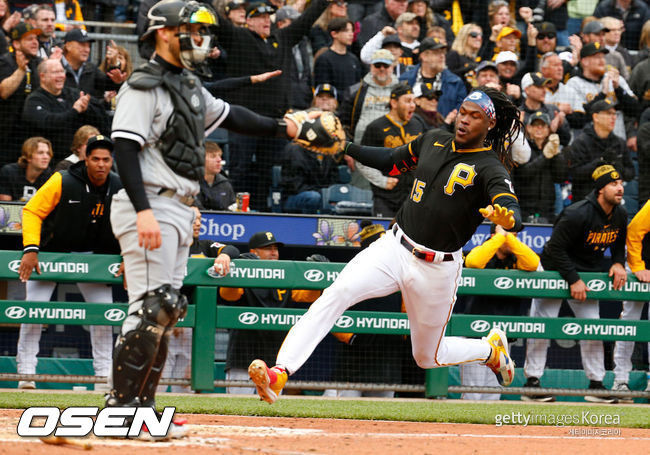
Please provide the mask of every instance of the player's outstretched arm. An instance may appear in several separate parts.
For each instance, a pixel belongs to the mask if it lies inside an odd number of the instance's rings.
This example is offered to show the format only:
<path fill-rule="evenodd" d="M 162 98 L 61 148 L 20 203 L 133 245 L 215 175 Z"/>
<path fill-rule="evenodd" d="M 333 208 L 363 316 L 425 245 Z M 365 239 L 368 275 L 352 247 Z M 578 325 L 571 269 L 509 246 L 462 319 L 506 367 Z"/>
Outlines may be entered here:
<path fill-rule="evenodd" d="M 395 148 L 378 147 L 357 145 L 351 142 L 347 142 L 342 152 L 363 164 L 379 170 L 383 172 L 388 172 L 392 175 L 397 175 L 402 172 L 415 169 L 417 160 L 411 150 L 417 148 L 413 145 L 415 141 L 408 144 Z"/>

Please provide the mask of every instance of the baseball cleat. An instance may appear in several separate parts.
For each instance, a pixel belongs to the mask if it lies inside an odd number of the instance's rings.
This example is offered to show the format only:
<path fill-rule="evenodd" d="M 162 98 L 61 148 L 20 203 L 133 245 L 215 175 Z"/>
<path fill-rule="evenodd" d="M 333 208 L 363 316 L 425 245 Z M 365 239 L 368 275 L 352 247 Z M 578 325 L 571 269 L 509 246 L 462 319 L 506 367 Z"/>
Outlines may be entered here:
<path fill-rule="evenodd" d="M 260 398 L 272 405 L 277 399 L 288 379 L 288 374 L 283 368 L 276 366 L 269 369 L 263 360 L 257 359 L 250 364 L 248 370 L 249 376 L 255 385 Z"/>
<path fill-rule="evenodd" d="M 504 386 L 509 386 L 513 381 L 515 373 L 515 366 L 514 361 L 509 357 L 508 342 L 505 332 L 501 329 L 493 328 L 483 340 L 487 341 L 490 344 L 491 352 L 489 357 L 485 363 L 495 374 L 500 384 Z"/>
<path fill-rule="evenodd" d="M 143 424 L 142 429 L 138 438 L 142 440 L 155 441 L 161 442 L 168 441 L 174 439 L 180 439 L 188 436 L 188 430 L 184 423 L 187 423 L 187 419 L 181 418 L 174 418 L 166 435 L 161 437 L 156 437 L 151 435 L 148 430 L 146 424 Z"/>

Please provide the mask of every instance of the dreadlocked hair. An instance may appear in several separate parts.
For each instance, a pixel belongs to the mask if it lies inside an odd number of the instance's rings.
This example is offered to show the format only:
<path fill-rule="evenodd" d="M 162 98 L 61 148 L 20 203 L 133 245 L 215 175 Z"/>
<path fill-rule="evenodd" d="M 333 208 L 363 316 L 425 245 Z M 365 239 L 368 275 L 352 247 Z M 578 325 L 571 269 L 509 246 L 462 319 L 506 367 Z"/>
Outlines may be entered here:
<path fill-rule="evenodd" d="M 486 137 L 486 142 L 492 146 L 492 150 L 496 153 L 502 163 L 510 170 L 512 169 L 515 164 L 512 157 L 511 150 L 513 142 L 518 136 L 523 125 L 520 119 L 520 111 L 504 93 L 491 87 L 480 86 L 475 89 L 484 92 L 492 101 L 495 108 L 496 120 L 496 124 L 488 133 Z"/>

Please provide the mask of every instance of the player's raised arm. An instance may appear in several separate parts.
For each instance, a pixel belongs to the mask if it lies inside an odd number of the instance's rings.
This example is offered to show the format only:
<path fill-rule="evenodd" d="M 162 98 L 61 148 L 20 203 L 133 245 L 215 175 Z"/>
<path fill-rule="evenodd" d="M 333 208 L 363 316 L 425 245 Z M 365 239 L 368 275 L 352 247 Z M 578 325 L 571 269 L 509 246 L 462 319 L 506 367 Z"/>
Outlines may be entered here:
<path fill-rule="evenodd" d="M 393 175 L 397 175 L 416 168 L 418 159 L 416 152 L 419 142 L 424 135 L 422 135 L 413 141 L 405 145 L 394 148 L 366 146 L 358 145 L 351 142 L 347 142 L 343 151 L 347 155 L 351 157 L 365 165 Z"/>

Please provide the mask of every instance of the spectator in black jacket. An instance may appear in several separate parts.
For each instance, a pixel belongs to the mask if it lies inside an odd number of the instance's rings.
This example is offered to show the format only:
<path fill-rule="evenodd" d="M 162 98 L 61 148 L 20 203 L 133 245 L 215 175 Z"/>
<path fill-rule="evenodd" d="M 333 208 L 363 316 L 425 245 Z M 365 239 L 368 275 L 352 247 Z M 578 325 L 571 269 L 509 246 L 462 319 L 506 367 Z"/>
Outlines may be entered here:
<path fill-rule="evenodd" d="M 610 164 L 620 171 L 622 180 L 629 181 L 635 177 L 635 171 L 629 150 L 624 141 L 613 133 L 616 120 L 616 104 L 606 98 L 600 96 L 584 107 L 589 112 L 593 122 L 585 126 L 580 134 L 576 137 L 571 145 L 570 158 L 570 171 L 572 178 L 572 194 L 574 203 L 581 201 L 590 190 L 592 173 L 596 167 L 603 163 Z"/>
<path fill-rule="evenodd" d="M 604 0 L 594 9 L 594 16 L 599 18 L 609 16 L 621 19 L 624 23 L 625 30 L 622 36 L 622 43 L 624 47 L 630 50 L 637 50 L 639 45 L 639 40 L 644 23 L 650 18 L 650 10 L 646 4 L 639 0 Z"/>
<path fill-rule="evenodd" d="M 11 163 L 7 164 L 0 169 L 0 201 L 28 201 L 53 173 L 49 166 L 52 158 L 52 146 L 49 140 L 41 137 L 33 137 L 26 140 L 22 148 L 22 154 L 16 163 Z"/>
<path fill-rule="evenodd" d="M 90 95 L 73 88 L 65 87 L 65 71 L 59 60 L 50 59 L 42 61 L 38 68 L 41 86 L 32 93 L 26 100 L 22 115 L 22 119 L 26 124 L 32 134 L 43 136 L 51 140 L 53 145 L 55 163 L 66 157 L 70 148 L 73 136 L 79 127 L 86 124 L 94 126 L 101 132 L 107 131 L 107 117 L 103 108 L 99 102 L 91 99 Z"/>
<path fill-rule="evenodd" d="M 386 26 L 394 26 L 396 19 L 407 10 L 408 4 L 408 0 L 384 0 L 384 5 L 382 9 L 366 17 L 361 23 L 361 32 L 358 37 L 359 46 L 363 46 L 372 37 Z"/>
<path fill-rule="evenodd" d="M 609 271 L 614 289 L 618 290 L 624 287 L 627 276 L 624 266 L 627 223 L 627 212 L 620 206 L 624 192 L 620 174 L 610 165 L 602 165 L 592 173 L 592 181 L 595 188 L 585 199 L 566 208 L 560 215 L 554 226 L 551 237 L 544 247 L 540 258 L 544 270 L 556 270 L 569 284 L 571 296 L 568 302 L 576 317 L 587 319 L 599 319 L 599 301 L 588 298 L 587 293 L 591 291 L 577 272 L 602 272 Z M 589 388 L 598 391 L 605 390 L 602 382 L 605 374 L 603 342 L 599 340 L 580 340 L 582 362 L 586 376 L 590 381 Z M 527 378 L 526 387 L 540 387 L 539 380 L 545 369 L 548 340 L 528 339 L 524 372 Z M 562 299 L 533 299 L 530 316 L 554 318 L 559 314 Z M 617 398 L 588 395 L 584 399 L 591 402 L 615 403 Z M 609 248 L 611 252 L 612 267 L 604 266 L 604 251 Z M 534 398 L 540 401 L 552 401 L 552 397 L 542 395 Z"/>
<path fill-rule="evenodd" d="M 16 161 L 19 155 L 22 144 L 29 135 L 24 123 L 20 119 L 26 97 L 40 86 L 37 68 L 41 60 L 38 56 L 39 45 L 38 38 L 42 30 L 34 29 L 30 24 L 20 23 L 9 32 L 13 52 L 7 53 L 0 57 L 0 118 L 0 165 Z"/>
<path fill-rule="evenodd" d="M 223 151 L 217 143 L 206 140 L 205 147 L 205 170 L 204 177 L 199 181 L 200 187 L 200 192 L 198 196 L 197 201 L 201 208 L 209 210 L 227 210 L 229 206 L 235 203 L 236 198 L 232 186 L 227 178 L 221 172 L 224 162 L 222 158 Z"/>
<path fill-rule="evenodd" d="M 291 71 L 295 64 L 292 48 L 307 34 L 314 22 L 327 6 L 326 0 L 314 0 L 301 16 L 286 27 L 278 30 L 271 30 L 270 15 L 275 11 L 262 2 L 250 4 L 247 9 L 247 18 L 248 28 L 237 27 L 222 17 L 217 33 L 218 40 L 229 56 L 226 74 L 230 77 L 246 76 L 281 69 L 283 74 L 264 83 L 230 91 L 225 99 L 232 103 L 242 105 L 260 114 L 280 118 L 290 106 L 291 92 Z M 251 208 L 258 209 L 266 208 L 266 197 L 270 183 L 270 167 L 274 164 L 279 164 L 281 152 L 287 142 L 284 138 L 255 138 L 232 133 L 229 135 L 231 155 L 229 167 L 231 181 L 236 192 L 247 191 L 251 193 Z"/>

